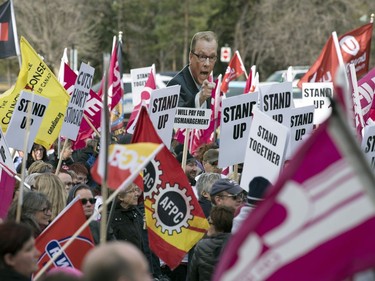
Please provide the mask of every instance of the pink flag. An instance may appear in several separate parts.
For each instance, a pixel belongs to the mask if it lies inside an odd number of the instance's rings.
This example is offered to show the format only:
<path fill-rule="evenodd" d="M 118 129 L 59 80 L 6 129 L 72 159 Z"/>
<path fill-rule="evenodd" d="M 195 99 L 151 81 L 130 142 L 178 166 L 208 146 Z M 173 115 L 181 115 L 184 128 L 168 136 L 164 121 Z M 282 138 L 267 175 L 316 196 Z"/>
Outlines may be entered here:
<path fill-rule="evenodd" d="M 7 173 L 0 165 L 0 217 L 1 219 L 5 219 L 7 215 L 8 210 L 13 198 L 13 194 L 15 185 L 15 178 Z"/>
<path fill-rule="evenodd" d="M 375 244 L 372 240 L 375 234 L 375 211 L 374 198 L 369 197 L 374 185 L 373 175 L 351 133 L 334 110 L 332 118 L 322 124 L 304 144 L 271 190 L 269 190 L 264 201 L 250 214 L 239 230 L 228 243 L 217 267 L 213 281 L 244 280 L 281 280 L 328 281 L 343 280 L 355 273 L 375 266 Z"/>
<path fill-rule="evenodd" d="M 243 74 L 247 72 L 246 71 L 239 53 L 240 52 L 236 51 L 231 60 L 226 70 L 221 87 L 221 91 L 225 94 L 228 90 L 228 88 L 229 82 L 237 78 Z"/>
<path fill-rule="evenodd" d="M 103 106 L 101 98 L 92 90 L 90 90 L 90 96 L 86 104 L 84 114 L 91 123 L 95 128 L 99 128 L 100 126 L 101 110 Z M 74 143 L 73 149 L 79 149 L 85 147 L 85 140 L 93 136 L 94 131 L 86 120 L 87 119 L 83 118 L 81 124 L 77 139 Z M 64 87 L 70 95 L 73 93 L 75 83 L 77 76 L 73 70 L 65 63 L 64 72 Z"/>
<path fill-rule="evenodd" d="M 122 59 L 121 54 L 121 42 L 118 42 L 115 46 L 112 51 L 111 59 L 109 68 L 108 79 L 108 106 L 110 110 L 111 111 L 120 101 L 124 93 L 123 86 L 121 80 L 120 63 Z"/>
<path fill-rule="evenodd" d="M 141 102 L 135 106 L 132 112 L 126 127 L 126 130 L 130 129 L 129 128 L 134 126 L 133 124 L 137 117 L 143 102 L 145 103 L 147 107 L 148 107 L 150 100 L 152 90 L 155 90 L 156 88 L 155 75 L 153 71 L 153 67 L 151 67 L 151 71 L 149 75 L 144 88 L 142 92 L 141 93 Z M 133 131 L 135 130 L 130 130 Z"/>

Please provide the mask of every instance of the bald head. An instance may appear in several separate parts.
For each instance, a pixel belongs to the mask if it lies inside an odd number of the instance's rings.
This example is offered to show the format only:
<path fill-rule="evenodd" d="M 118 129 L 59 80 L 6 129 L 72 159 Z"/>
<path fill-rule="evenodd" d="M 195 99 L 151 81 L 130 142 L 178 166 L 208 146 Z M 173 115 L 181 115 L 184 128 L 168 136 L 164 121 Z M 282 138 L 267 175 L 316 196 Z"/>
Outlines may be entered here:
<path fill-rule="evenodd" d="M 102 245 L 96 247 L 88 253 L 83 262 L 83 270 L 86 281 L 100 281 L 104 280 L 109 281 L 150 281 L 151 279 L 148 268 L 148 264 L 144 256 L 140 250 L 130 243 L 121 241 L 115 241 L 117 242 L 112 242 Z"/>

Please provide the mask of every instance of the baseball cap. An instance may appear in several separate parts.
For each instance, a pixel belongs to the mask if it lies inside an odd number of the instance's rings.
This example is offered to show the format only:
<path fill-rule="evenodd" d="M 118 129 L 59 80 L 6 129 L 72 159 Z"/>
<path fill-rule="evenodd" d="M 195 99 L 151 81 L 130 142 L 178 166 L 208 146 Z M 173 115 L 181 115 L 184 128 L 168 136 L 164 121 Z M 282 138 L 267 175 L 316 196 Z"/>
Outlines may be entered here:
<path fill-rule="evenodd" d="M 238 194 L 244 191 L 236 181 L 228 179 L 229 178 L 223 178 L 225 179 L 220 179 L 216 181 L 213 185 L 211 190 L 210 195 L 213 196 L 221 192 L 225 191 L 231 194 L 237 195 Z"/>
<path fill-rule="evenodd" d="M 188 151 L 187 154 L 186 163 L 193 162 L 197 161 L 196 160 Z M 176 157 L 176 158 L 180 164 L 182 163 L 183 153 L 184 152 L 180 152 Z"/>

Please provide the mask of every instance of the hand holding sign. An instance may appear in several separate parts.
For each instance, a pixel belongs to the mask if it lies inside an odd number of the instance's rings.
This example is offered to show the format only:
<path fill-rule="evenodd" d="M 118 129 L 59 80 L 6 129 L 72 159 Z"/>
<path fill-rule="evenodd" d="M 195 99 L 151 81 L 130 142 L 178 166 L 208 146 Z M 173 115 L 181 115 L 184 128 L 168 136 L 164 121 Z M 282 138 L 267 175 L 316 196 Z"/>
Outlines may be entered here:
<path fill-rule="evenodd" d="M 206 79 L 207 80 L 204 80 L 201 88 L 199 101 L 201 106 L 207 99 L 211 97 L 212 91 L 215 87 L 216 84 L 214 82 L 210 82 Z"/>

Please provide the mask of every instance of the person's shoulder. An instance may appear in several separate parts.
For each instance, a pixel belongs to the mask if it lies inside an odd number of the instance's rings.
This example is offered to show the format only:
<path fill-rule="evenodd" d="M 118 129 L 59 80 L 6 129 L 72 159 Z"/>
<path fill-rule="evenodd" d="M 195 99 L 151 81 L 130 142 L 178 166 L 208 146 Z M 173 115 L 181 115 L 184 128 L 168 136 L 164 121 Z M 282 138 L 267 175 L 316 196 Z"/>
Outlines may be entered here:
<path fill-rule="evenodd" d="M 187 74 L 190 75 L 189 68 L 188 70 L 188 65 L 187 65 L 180 71 L 168 82 L 167 86 L 171 86 L 175 85 L 180 84 L 186 80 L 186 76 Z"/>

